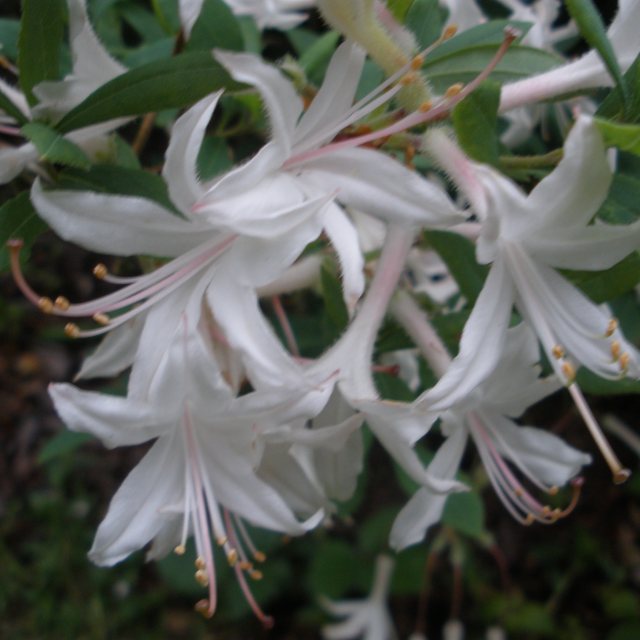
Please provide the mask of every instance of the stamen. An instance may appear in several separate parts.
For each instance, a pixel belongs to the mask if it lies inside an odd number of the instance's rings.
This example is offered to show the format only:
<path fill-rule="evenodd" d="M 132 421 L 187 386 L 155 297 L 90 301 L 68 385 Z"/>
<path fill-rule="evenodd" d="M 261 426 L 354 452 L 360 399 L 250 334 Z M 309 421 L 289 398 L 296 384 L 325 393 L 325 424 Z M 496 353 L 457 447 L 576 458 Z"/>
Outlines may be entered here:
<path fill-rule="evenodd" d="M 249 576 L 255 581 L 259 581 L 263 579 L 263 574 L 261 571 L 257 570 L 254 569 L 249 572 Z"/>
<path fill-rule="evenodd" d="M 401 78 L 400 83 L 403 86 L 408 86 L 416 82 L 418 76 L 414 73 L 411 72 L 406 74 Z"/>
<path fill-rule="evenodd" d="M 411 61 L 410 66 L 413 71 L 417 71 L 421 69 L 424 63 L 425 59 L 424 55 L 422 54 L 417 54 Z"/>
<path fill-rule="evenodd" d="M 109 325 L 111 321 L 110 317 L 106 314 L 102 313 L 97 313 L 92 316 L 93 320 L 98 324 L 105 326 Z"/>
<path fill-rule="evenodd" d="M 174 549 L 174 553 L 179 556 L 181 556 L 185 554 L 186 553 L 186 549 L 185 545 L 181 544 L 178 544 Z"/>
<path fill-rule="evenodd" d="M 614 484 L 620 484 L 626 481 L 631 474 L 630 470 L 624 467 L 616 455 L 603 432 L 592 413 L 578 386 L 572 383 L 568 388 L 579 411 L 596 444 L 600 450 L 612 473 Z"/>
<path fill-rule="evenodd" d="M 64 311 L 68 310 L 70 306 L 70 302 L 66 297 L 62 296 L 58 296 L 54 301 L 55 307 Z"/>
<path fill-rule="evenodd" d="M 74 323 L 66 323 L 64 330 L 65 335 L 71 338 L 78 338 L 81 334 L 79 327 Z"/>
<path fill-rule="evenodd" d="M 221 536 L 216 539 L 216 544 L 221 547 L 227 544 L 228 540 L 227 536 Z"/>
<path fill-rule="evenodd" d="M 617 319 L 612 317 L 609 321 L 606 332 L 605 333 L 605 337 L 610 337 L 617 331 L 619 324 Z"/>
<path fill-rule="evenodd" d="M 100 263 L 95 266 L 93 270 L 93 274 L 96 278 L 100 279 L 104 279 L 108 274 L 108 270 L 106 266 L 102 263 Z"/>
<path fill-rule="evenodd" d="M 442 35 L 442 40 L 446 40 L 451 38 L 456 34 L 458 30 L 458 26 L 454 23 L 452 23 L 445 28 Z"/>
<path fill-rule="evenodd" d="M 206 567 L 206 563 L 204 559 L 200 556 L 198 556 L 195 561 L 194 564 L 196 568 L 196 569 L 200 570 L 205 568 Z"/>
<path fill-rule="evenodd" d="M 238 560 L 238 553 L 236 549 L 231 549 L 228 553 L 227 555 L 227 559 L 229 564 L 229 566 L 234 567 L 236 564 Z"/>
<path fill-rule="evenodd" d="M 195 578 L 198 583 L 202 586 L 205 587 L 209 586 L 209 581 L 208 576 L 206 571 L 202 569 L 198 569 L 195 573 Z"/>
<path fill-rule="evenodd" d="M 464 88 L 464 83 L 455 83 L 447 88 L 444 94 L 445 98 L 449 99 L 459 95 Z"/>
<path fill-rule="evenodd" d="M 565 350 L 560 344 L 553 346 L 551 352 L 554 358 L 558 360 L 560 360 L 564 358 L 566 354 Z"/>
<path fill-rule="evenodd" d="M 212 619 L 215 609 L 212 609 L 211 603 L 207 599 L 203 599 L 198 601 L 194 607 L 195 611 L 199 613 L 208 619 Z"/>
<path fill-rule="evenodd" d="M 572 364 L 566 361 L 561 364 L 561 370 L 563 374 L 568 385 L 571 386 L 575 381 L 576 376 L 576 372 L 575 368 Z"/>
<path fill-rule="evenodd" d="M 614 362 L 618 361 L 621 355 L 621 345 L 620 341 L 616 340 L 615 340 L 610 344 L 611 355 Z"/>
<path fill-rule="evenodd" d="M 54 311 L 54 303 L 50 298 L 46 297 L 41 297 L 38 301 L 37 306 L 43 313 L 50 314 Z"/>
<path fill-rule="evenodd" d="M 254 559 L 258 562 L 260 563 L 264 563 L 265 562 L 267 558 L 266 554 L 260 551 L 255 551 L 253 554 Z"/>
<path fill-rule="evenodd" d="M 433 107 L 433 102 L 431 101 L 425 101 L 419 105 L 418 110 L 421 113 L 427 113 L 431 111 Z"/>
<path fill-rule="evenodd" d="M 629 366 L 630 360 L 630 355 L 626 352 L 625 352 L 620 355 L 619 362 L 619 366 L 621 370 L 623 373 L 627 371 Z"/>

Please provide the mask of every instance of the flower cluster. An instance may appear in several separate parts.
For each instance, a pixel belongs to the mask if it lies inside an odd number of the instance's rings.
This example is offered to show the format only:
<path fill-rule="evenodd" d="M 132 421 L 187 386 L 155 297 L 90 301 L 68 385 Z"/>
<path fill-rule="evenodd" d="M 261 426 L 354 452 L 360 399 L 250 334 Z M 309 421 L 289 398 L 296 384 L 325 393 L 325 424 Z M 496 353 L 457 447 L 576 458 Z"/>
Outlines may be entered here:
<path fill-rule="evenodd" d="M 93 434 L 110 448 L 151 442 L 147 453 L 116 493 L 88 555 L 99 565 L 112 565 L 145 547 L 149 558 L 185 553 L 190 537 L 196 546 L 195 578 L 208 592 L 195 607 L 209 618 L 216 611 L 216 554 L 224 554 L 253 610 L 267 627 L 272 623 L 251 594 L 250 581 L 261 579 L 265 554 L 254 546 L 248 525 L 296 536 L 331 520 L 338 504 L 352 496 L 363 464 L 363 425 L 418 487 L 393 524 L 389 543 L 396 551 L 419 542 L 440 519 L 450 494 L 467 490 L 458 473 L 469 439 L 473 442 L 491 485 L 509 513 L 522 524 L 552 524 L 575 509 L 582 485 L 581 470 L 592 459 L 547 430 L 515 422 L 535 403 L 565 386 L 619 483 L 629 475 L 607 442 L 575 379 L 580 366 L 605 379 L 640 378 L 640 355 L 606 305 L 598 305 L 575 285 L 565 270 L 602 272 L 640 248 L 640 220 L 611 225 L 598 217 L 614 176 L 598 119 L 576 112 L 556 165 L 523 186 L 504 173 L 508 163 L 493 167 L 473 157 L 446 120 L 505 59 L 519 34 L 510 29 L 476 77 L 453 84 L 439 96 L 429 81 L 429 53 L 452 43 L 453 29 L 447 29 L 427 52 L 419 53 L 415 38 L 382 1 L 318 1 L 324 18 L 346 38 L 334 51 L 317 91 L 253 53 L 212 50 L 212 59 L 236 83 L 192 103 L 173 123 L 161 173 L 169 197 L 162 204 L 145 196 L 63 187 L 31 143 L 0 149 L 0 177 L 7 182 L 27 168 L 35 172 L 30 199 L 39 216 L 62 238 L 103 254 L 155 257 L 156 269 L 128 278 L 97 265 L 95 275 L 115 287 L 113 292 L 82 304 L 34 292 L 21 270 L 19 236 L 8 242 L 15 283 L 44 312 L 65 318 L 68 337 L 105 337 L 77 374 L 76 382 L 129 372 L 126 397 L 84 390 L 74 384 L 52 384 L 49 394 L 68 429 Z M 30 107 L 20 92 L 3 82 L 0 90 L 25 116 L 55 123 L 96 90 L 127 70 L 108 55 L 95 35 L 81 0 L 69 0 L 72 74 L 36 86 L 37 106 Z M 253 156 L 211 179 L 203 178 L 197 165 L 209 128 L 225 111 L 226 98 L 258 95 L 268 124 L 269 139 Z M 301 353 L 280 297 L 317 286 L 326 271 L 338 272 L 347 325 L 337 339 L 313 359 Z M 611 85 L 611 78 L 595 50 L 578 59 L 503 85 L 499 105 L 501 114 L 572 92 Z M 324 630 L 326 638 L 391 638 L 392 626 L 383 602 L 392 562 L 383 557 L 371 599 L 363 603 L 326 603 L 328 610 L 348 620 Z M 428 238 L 434 229 L 474 242 L 477 265 L 489 265 L 486 277 L 473 300 L 455 268 L 439 258 Z M 576 31 L 573 24 L 555 28 L 559 2 L 503 2 L 515 19 L 534 22 L 526 44 L 546 50 Z M 312 1 L 227 2 L 238 15 L 253 15 L 259 27 L 290 27 L 305 19 Z M 627 70 L 640 48 L 631 26 L 640 19 L 640 2 L 624 0 L 609 32 L 620 68 Z M 381 398 L 373 373 L 378 368 L 408 374 L 417 397 L 409 403 Z M 406 332 L 414 347 L 377 362 L 376 341 L 387 315 Z M 429 320 L 462 309 L 470 310 L 458 345 L 445 345 Z M 124 121 L 116 118 L 64 135 L 87 152 Z M 474 2 L 445 2 L 452 22 L 481 29 L 485 19 Z M 368 93 L 359 92 L 368 55 L 381 63 L 387 77 Z M 181 0 L 182 39 L 187 39 L 204 3 Z M 271 299 L 284 342 L 263 310 L 264 299 Z M 418 362 L 424 361 L 438 383 L 426 385 Z M 417 451 L 427 443 L 435 453 L 427 465 Z M 18 133 L 6 112 L 0 131 Z M 551 498 L 569 485 L 564 507 Z"/>

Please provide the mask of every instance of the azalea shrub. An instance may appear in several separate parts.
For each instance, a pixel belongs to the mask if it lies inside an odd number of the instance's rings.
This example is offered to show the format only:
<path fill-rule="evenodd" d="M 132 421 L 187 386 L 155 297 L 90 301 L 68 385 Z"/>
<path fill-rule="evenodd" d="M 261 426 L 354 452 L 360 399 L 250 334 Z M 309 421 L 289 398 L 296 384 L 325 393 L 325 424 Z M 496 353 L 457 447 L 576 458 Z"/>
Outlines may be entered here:
<path fill-rule="evenodd" d="M 115 610 L 136 599 L 141 558 L 153 562 L 164 586 L 147 587 L 146 613 L 162 610 L 166 589 L 190 601 L 197 624 L 183 637 L 305 637 L 386 639 L 462 638 L 466 626 L 475 637 L 605 637 L 573 617 L 560 632 L 552 612 L 565 587 L 555 576 L 545 607 L 522 599 L 508 573 L 528 583 L 527 568 L 501 541 L 505 516 L 544 546 L 552 567 L 574 557 L 566 582 L 598 562 L 568 536 L 594 481 L 606 494 L 598 504 L 638 491 L 631 472 L 640 448 L 629 408 L 640 389 L 640 178 L 640 0 L 621 0 L 604 16 L 591 0 L 467 0 L 174 0 L 132 1 L 22 0 L 19 11 L 0 19 L 0 155 L 2 262 L 11 303 L 25 317 L 47 317 L 49 339 L 82 356 L 76 371 L 51 383 L 47 391 L 62 426 L 39 455 L 59 489 L 75 474 L 62 461 L 110 455 L 87 438 L 120 452 L 128 473 L 101 476 L 114 495 L 95 515 L 101 519 L 85 560 L 129 578 Z M 44 245 L 94 252 L 93 283 L 71 297 L 73 278 L 34 258 Z M 638 637 L 637 614 L 623 614 L 608 639 Z M 620 591 L 633 577 L 623 572 L 607 584 Z M 473 576 L 478 557 L 496 562 Z M 116 612 L 119 638 L 132 633 Z M 435 593 L 443 571 L 450 595 Z M 104 499 L 83 488 L 88 505 Z M 434 565 L 446 555 L 446 571 Z"/>

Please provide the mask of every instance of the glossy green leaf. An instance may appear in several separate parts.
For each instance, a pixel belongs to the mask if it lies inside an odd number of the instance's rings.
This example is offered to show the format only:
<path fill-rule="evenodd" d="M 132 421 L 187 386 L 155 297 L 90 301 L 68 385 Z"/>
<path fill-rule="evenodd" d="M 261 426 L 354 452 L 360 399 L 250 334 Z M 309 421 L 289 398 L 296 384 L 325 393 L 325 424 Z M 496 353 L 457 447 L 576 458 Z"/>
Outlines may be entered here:
<path fill-rule="evenodd" d="M 595 122 L 607 146 L 615 146 L 621 150 L 640 155 L 640 125 L 632 124 L 620 124 L 599 118 L 595 118 Z"/>
<path fill-rule="evenodd" d="M 55 164 L 60 164 L 83 169 L 87 169 L 91 167 L 91 162 L 84 152 L 76 144 L 65 138 L 54 129 L 41 123 L 28 123 L 22 127 L 22 133 L 33 142 L 37 149 L 42 159 Z"/>
<path fill-rule="evenodd" d="M 497 51 L 498 45 L 477 45 L 434 60 L 428 58 L 423 68 L 431 84 L 436 92 L 443 93 L 447 88 L 456 83 L 468 83 L 478 76 L 489 64 Z M 490 75 L 490 79 L 503 83 L 509 82 L 547 71 L 561 62 L 559 57 L 546 51 L 524 46 L 512 45 L 503 58 Z"/>
<path fill-rule="evenodd" d="M 214 48 L 219 48 L 227 50 L 242 51 L 244 47 L 244 41 L 242 31 L 234 14 L 223 0 L 204 0 L 200 14 L 192 30 L 190 38 L 187 44 L 187 51 L 193 51 L 202 50 L 209 51 Z"/>
<path fill-rule="evenodd" d="M 24 192 L 5 203 L 0 207 L 0 273 L 9 269 L 9 253 L 6 247 L 6 242 L 13 238 L 20 239 L 25 243 L 20 255 L 22 263 L 28 259 L 31 246 L 37 237 L 47 229 L 46 225 L 37 215 L 31 203 L 28 192 Z"/>
<path fill-rule="evenodd" d="M 453 528 L 459 532 L 474 538 L 482 538 L 485 534 L 484 520 L 485 522 L 484 506 L 481 498 L 476 492 L 471 491 L 449 495 L 446 502 L 442 517 L 442 523 Z"/>
<path fill-rule="evenodd" d="M 89 96 L 62 119 L 57 127 L 60 131 L 65 132 L 120 117 L 140 115 L 165 109 L 186 107 L 209 94 L 224 87 L 236 89 L 239 85 L 231 80 L 227 72 L 207 53 L 196 52 L 182 54 L 168 60 L 157 61 L 129 71 L 111 80 Z"/>
<path fill-rule="evenodd" d="M 60 52 L 64 32 L 65 6 L 64 0 L 22 0 L 22 16 L 18 47 L 18 61 L 20 85 L 30 105 L 36 104 L 37 100 L 32 91 L 33 87 L 44 80 L 57 80 L 59 72 Z"/>
<path fill-rule="evenodd" d="M 0 19 L 0 53 L 10 59 L 15 61 L 17 59 L 18 51 L 18 41 L 20 29 L 20 21 L 13 19 Z"/>
<path fill-rule="evenodd" d="M 614 49 L 607 36 L 606 29 L 601 17 L 592 0 L 566 0 L 565 4 L 580 32 L 589 45 L 597 51 L 607 69 L 614 80 L 623 98 L 624 103 L 628 103 L 628 94 L 625 83 Z"/>
<path fill-rule="evenodd" d="M 220 137 L 207 136 L 204 140 L 197 159 L 197 172 L 200 179 L 204 181 L 209 180 L 233 167 L 233 163 L 229 148 L 225 139 Z"/>
<path fill-rule="evenodd" d="M 105 165 L 95 165 L 88 171 L 80 171 L 73 169 L 69 169 L 59 174 L 57 186 L 62 189 L 85 190 L 113 194 L 141 197 L 152 201 L 179 215 L 169 198 L 166 184 L 160 176 L 137 169 Z"/>
<path fill-rule="evenodd" d="M 440 37 L 444 24 L 444 16 L 439 4 L 438 0 L 414 0 L 406 14 L 405 23 L 408 28 L 413 32 L 420 48 L 425 48 L 431 45 Z"/>
<path fill-rule="evenodd" d="M 490 81 L 485 81 L 472 93 L 453 108 L 452 119 L 458 141 L 465 152 L 473 159 L 483 163 L 498 165 L 499 161 L 499 143 L 497 129 L 500 98 L 500 85 Z"/>
<path fill-rule="evenodd" d="M 94 439 L 92 435 L 65 430 L 57 434 L 45 444 L 38 455 L 38 463 L 43 464 L 47 463 L 60 457 L 74 452 L 83 444 Z"/>
<path fill-rule="evenodd" d="M 476 300 L 483 286 L 487 271 L 486 267 L 478 264 L 475 259 L 475 248 L 472 242 L 458 234 L 442 231 L 427 231 L 424 237 L 429 244 L 440 256 L 447 266 L 451 274 L 457 282 L 461 292 L 471 304 Z"/>
<path fill-rule="evenodd" d="M 345 305 L 340 281 L 333 271 L 327 265 L 323 265 L 321 272 L 321 281 L 322 293 L 328 318 L 337 330 L 341 331 L 347 326 L 349 319 L 348 311 Z"/>

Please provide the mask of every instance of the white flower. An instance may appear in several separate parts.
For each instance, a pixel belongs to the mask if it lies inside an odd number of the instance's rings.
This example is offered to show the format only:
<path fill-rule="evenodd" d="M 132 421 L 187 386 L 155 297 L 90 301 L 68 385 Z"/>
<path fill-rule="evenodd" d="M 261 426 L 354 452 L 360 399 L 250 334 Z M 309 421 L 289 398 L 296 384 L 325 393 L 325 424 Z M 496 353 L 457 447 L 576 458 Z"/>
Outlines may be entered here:
<path fill-rule="evenodd" d="M 542 492 L 552 495 L 579 472 L 582 466 L 589 463 L 590 457 L 570 447 L 556 436 L 540 429 L 516 425 L 511 418 L 519 417 L 526 408 L 558 389 L 560 385 L 556 380 L 539 378 L 537 341 L 526 325 L 521 325 L 508 331 L 507 341 L 498 366 L 486 380 L 463 399 L 437 412 L 443 432 L 447 437 L 426 470 L 430 477 L 446 482 L 454 480 L 469 436 L 473 439 L 494 490 L 510 514 L 522 524 L 552 523 L 572 510 L 579 488 L 579 482 L 575 486 L 573 503 L 565 510 L 553 509 L 541 503 L 525 486 L 517 476 L 516 471 Z M 439 521 L 448 496 L 446 492 L 434 491 L 433 486 L 425 485 L 417 491 L 397 517 L 391 530 L 390 545 L 398 550 L 421 541 L 430 527 Z M 423 420 L 428 426 L 435 418 L 427 399 L 429 394 L 423 394 L 408 413 L 416 421 Z M 421 419 L 420 410 L 428 411 Z"/>
<path fill-rule="evenodd" d="M 443 162 L 473 203 L 484 224 L 477 246 L 477 258 L 482 263 L 492 263 L 492 267 L 463 332 L 458 355 L 445 375 L 426 396 L 432 410 L 459 402 L 494 369 L 501 354 L 513 304 L 536 332 L 556 373 L 567 385 L 588 426 L 605 454 L 616 478 L 622 480 L 626 473 L 606 444 L 574 381 L 576 366 L 582 364 L 602 377 L 616 379 L 626 374 L 640 378 L 640 357 L 636 349 L 625 340 L 607 307 L 596 305 L 557 272 L 558 268 L 599 270 L 611 267 L 640 245 L 640 223 L 624 225 L 589 224 L 607 195 L 612 176 L 602 140 L 591 118 L 581 116 L 565 142 L 564 157 L 555 170 L 540 182 L 528 196 L 516 185 L 488 167 L 469 164 L 440 132 L 431 135 L 431 149 Z"/>
<path fill-rule="evenodd" d="M 373 586 L 368 598 L 364 600 L 340 601 L 333 601 L 323 598 L 321 602 L 324 607 L 330 614 L 346 619 L 342 622 L 324 626 L 322 630 L 322 635 L 325 640 L 393 640 L 397 638 L 392 619 L 389 612 L 387 602 L 390 581 L 394 565 L 393 560 L 387 556 L 377 556 Z"/>
<path fill-rule="evenodd" d="M 252 16 L 260 29 L 271 27 L 282 29 L 287 29 L 295 26 L 306 19 L 307 14 L 303 11 L 312 8 L 315 4 L 315 0 L 225 0 L 226 3 L 237 16 Z M 203 0 L 179 0 L 179 7 L 181 20 L 185 33 L 188 37 L 202 9 Z"/>
<path fill-rule="evenodd" d="M 503 112 L 525 104 L 547 100 L 565 94 L 603 86 L 612 86 L 613 81 L 597 52 L 592 50 L 577 60 L 562 65 L 540 74 L 511 83 L 507 83 L 502 87 L 500 109 Z M 640 38 L 638 38 L 636 25 L 640 22 L 640 3 L 636 0 L 620 0 L 618 13 L 609 28 L 607 34 L 623 72 L 629 68 L 640 51 Z"/>
<path fill-rule="evenodd" d="M 460 31 L 466 30 L 476 26 L 486 21 L 486 19 L 481 10 L 477 5 L 475 0 L 440 0 L 440 5 L 448 9 L 449 13 L 447 23 L 457 26 Z"/>
<path fill-rule="evenodd" d="M 69 9 L 69 25 L 71 50 L 73 67 L 71 73 L 61 81 L 42 82 L 34 87 L 34 92 L 40 103 L 30 110 L 22 94 L 4 83 L 0 83 L 0 88 L 27 117 L 57 119 L 72 109 L 103 84 L 127 70 L 109 55 L 95 35 L 87 16 L 84 0 L 67 0 Z M 16 148 L 0 148 L 0 184 L 9 182 L 27 166 L 38 161 L 39 153 L 31 142 Z M 64 136 L 90 153 L 94 153 L 105 148 L 106 141 L 105 134 L 121 125 L 124 121 L 120 119 L 81 129 L 70 133 Z"/>

